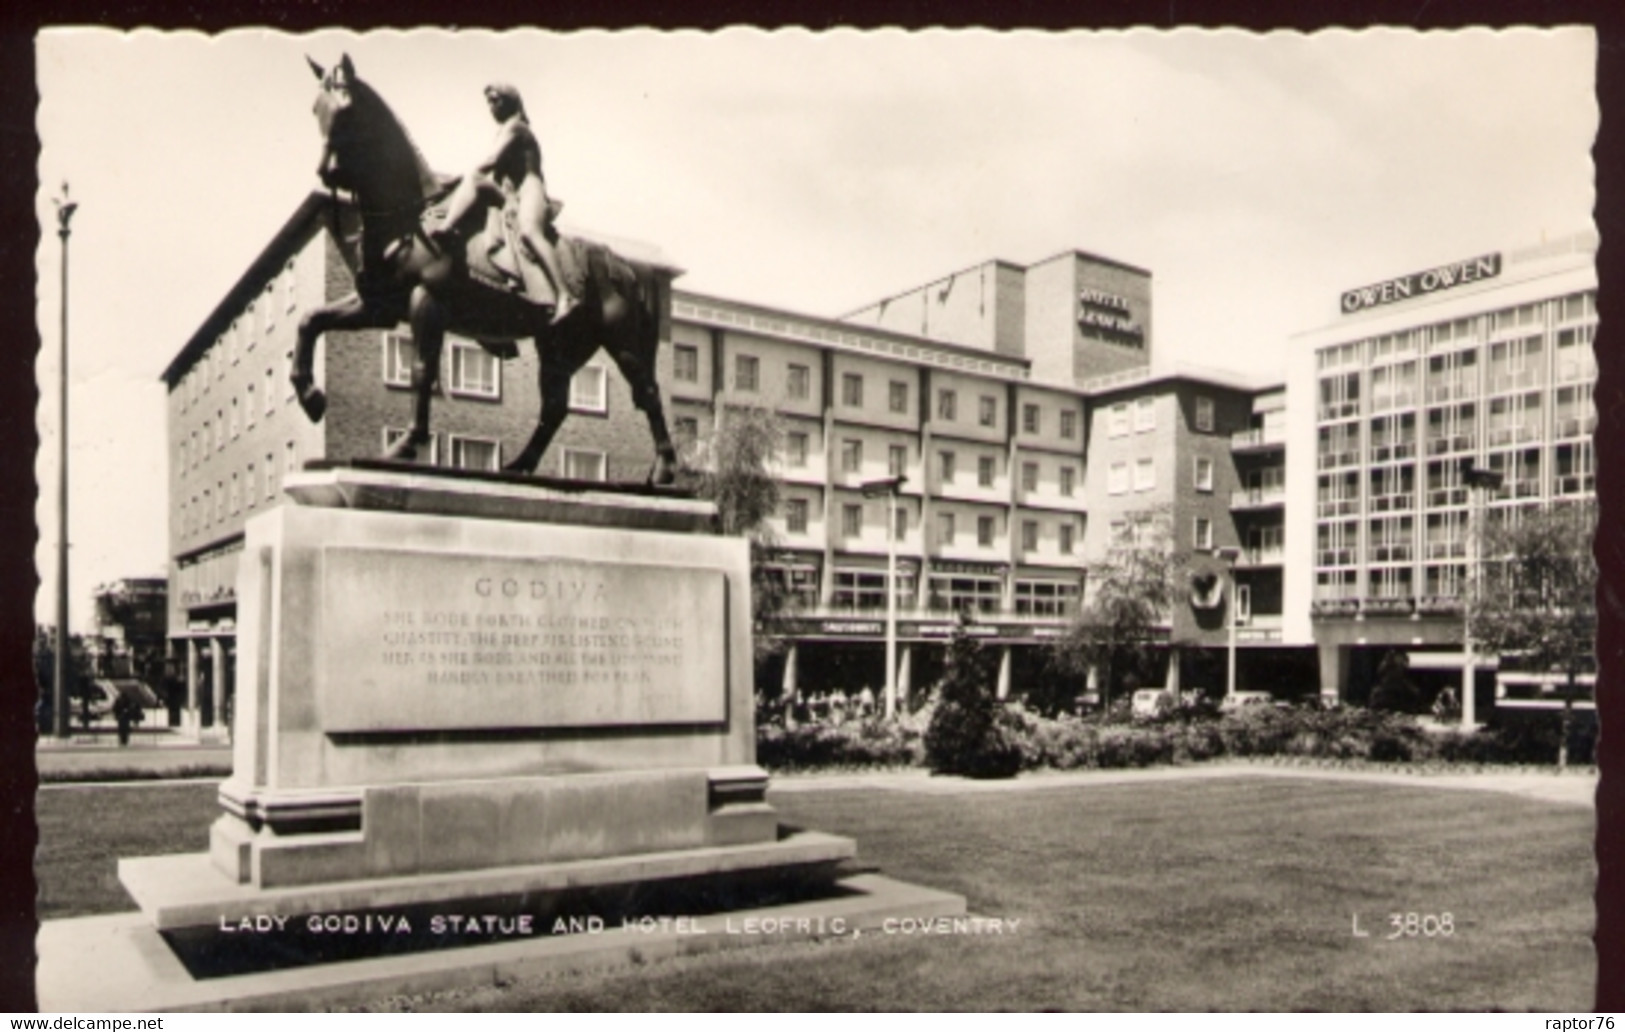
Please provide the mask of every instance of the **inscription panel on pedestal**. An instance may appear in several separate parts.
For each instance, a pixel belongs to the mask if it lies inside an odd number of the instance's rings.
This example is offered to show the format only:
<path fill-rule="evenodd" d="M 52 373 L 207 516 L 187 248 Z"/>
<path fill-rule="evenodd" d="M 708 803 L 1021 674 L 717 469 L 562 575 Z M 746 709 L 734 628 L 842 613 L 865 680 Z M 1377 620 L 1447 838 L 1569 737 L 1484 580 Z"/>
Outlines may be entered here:
<path fill-rule="evenodd" d="M 727 585 L 722 571 L 579 560 L 440 555 L 383 549 L 324 548 L 321 623 L 316 627 L 320 724 L 329 733 L 724 723 L 727 705 Z"/>

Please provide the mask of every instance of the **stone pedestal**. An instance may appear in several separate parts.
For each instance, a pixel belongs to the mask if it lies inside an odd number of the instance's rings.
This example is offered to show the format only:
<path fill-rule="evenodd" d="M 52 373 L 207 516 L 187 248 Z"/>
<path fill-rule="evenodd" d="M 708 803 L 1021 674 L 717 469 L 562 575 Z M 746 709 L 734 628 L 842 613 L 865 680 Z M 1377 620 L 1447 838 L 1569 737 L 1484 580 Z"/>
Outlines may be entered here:
<path fill-rule="evenodd" d="M 597 861 L 595 879 L 693 876 L 776 863 L 833 877 L 834 865 L 856 852 L 851 841 L 826 835 L 782 841 L 755 756 L 748 546 L 715 532 L 711 506 L 691 499 L 345 466 L 288 477 L 291 502 L 248 521 L 239 580 L 233 775 L 223 785 L 208 860 L 123 860 L 123 884 L 161 928 L 272 904 L 282 912 L 311 912 L 336 900 L 452 900 L 553 883 L 544 869 Z"/>

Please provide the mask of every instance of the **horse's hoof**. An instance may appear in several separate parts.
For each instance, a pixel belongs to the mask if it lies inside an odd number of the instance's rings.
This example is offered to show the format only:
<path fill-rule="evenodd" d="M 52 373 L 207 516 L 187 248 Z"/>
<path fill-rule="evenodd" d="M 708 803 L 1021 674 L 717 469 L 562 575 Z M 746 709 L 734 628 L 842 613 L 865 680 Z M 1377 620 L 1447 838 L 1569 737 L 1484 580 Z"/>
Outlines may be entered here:
<path fill-rule="evenodd" d="M 427 443 L 427 436 L 421 437 L 411 434 L 405 434 L 381 456 L 386 460 L 410 462 L 416 461 L 418 455 L 418 445 Z"/>
<path fill-rule="evenodd" d="M 312 423 L 320 422 L 325 414 L 326 404 L 325 393 L 319 388 L 313 386 L 300 390 L 296 390 L 296 395 L 302 409 Z"/>
<path fill-rule="evenodd" d="M 514 474 L 529 475 L 534 472 L 535 463 L 526 461 L 522 456 L 502 466 L 501 471 L 505 473 Z"/>

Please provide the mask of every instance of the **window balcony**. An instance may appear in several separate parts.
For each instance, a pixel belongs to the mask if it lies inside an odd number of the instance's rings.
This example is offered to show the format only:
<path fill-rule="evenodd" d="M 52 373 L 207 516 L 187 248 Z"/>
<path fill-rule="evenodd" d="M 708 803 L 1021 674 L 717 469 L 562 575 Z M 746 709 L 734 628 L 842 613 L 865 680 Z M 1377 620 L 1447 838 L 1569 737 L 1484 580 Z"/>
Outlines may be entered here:
<path fill-rule="evenodd" d="M 1271 485 L 1232 491 L 1231 509 L 1254 509 L 1284 506 L 1286 493 L 1284 485 Z"/>
<path fill-rule="evenodd" d="M 1243 548 L 1235 563 L 1239 569 L 1274 567 L 1283 565 L 1285 560 L 1284 545 L 1269 545 Z"/>
<path fill-rule="evenodd" d="M 1259 451 L 1277 449 L 1284 449 L 1286 441 L 1285 427 L 1258 427 L 1236 432 L 1231 435 L 1231 446 L 1233 451 Z"/>

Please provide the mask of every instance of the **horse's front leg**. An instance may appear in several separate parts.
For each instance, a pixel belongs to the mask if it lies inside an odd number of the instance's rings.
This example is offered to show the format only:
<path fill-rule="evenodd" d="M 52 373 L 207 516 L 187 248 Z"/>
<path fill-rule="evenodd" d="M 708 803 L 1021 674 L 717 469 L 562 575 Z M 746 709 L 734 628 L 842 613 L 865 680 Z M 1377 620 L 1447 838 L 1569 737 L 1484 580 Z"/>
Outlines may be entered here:
<path fill-rule="evenodd" d="M 413 289 L 408 306 L 415 352 L 412 373 L 414 404 L 412 427 L 386 453 L 385 458 L 409 461 L 416 459 L 418 447 L 430 441 L 430 415 L 433 392 L 437 380 L 445 332 L 446 321 L 443 306 L 425 287 L 419 285 Z"/>
<path fill-rule="evenodd" d="M 301 317 L 297 330 L 297 339 L 290 379 L 301 407 L 311 422 L 319 422 L 325 413 L 326 403 L 324 392 L 314 384 L 314 353 L 317 340 L 329 330 L 388 328 L 398 324 L 402 314 L 391 306 L 370 303 L 355 293 L 327 305 L 307 312 Z"/>

